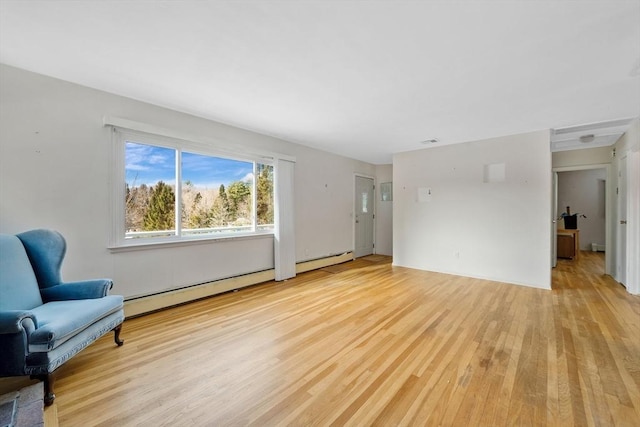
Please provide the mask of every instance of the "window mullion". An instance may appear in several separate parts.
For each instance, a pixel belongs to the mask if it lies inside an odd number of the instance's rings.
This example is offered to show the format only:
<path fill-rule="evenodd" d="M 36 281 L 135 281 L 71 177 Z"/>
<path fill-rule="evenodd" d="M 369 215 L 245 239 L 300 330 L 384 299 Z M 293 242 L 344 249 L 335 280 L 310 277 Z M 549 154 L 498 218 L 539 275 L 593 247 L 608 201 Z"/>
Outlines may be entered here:
<path fill-rule="evenodd" d="M 175 235 L 181 237 L 182 235 L 182 169 L 182 149 L 176 149 L 176 162 L 175 169 L 176 173 L 175 196 Z"/>
<path fill-rule="evenodd" d="M 253 172 L 252 195 L 252 232 L 256 231 L 258 219 L 257 214 L 257 185 L 258 177 L 257 164 L 254 160 L 253 165 Z"/>

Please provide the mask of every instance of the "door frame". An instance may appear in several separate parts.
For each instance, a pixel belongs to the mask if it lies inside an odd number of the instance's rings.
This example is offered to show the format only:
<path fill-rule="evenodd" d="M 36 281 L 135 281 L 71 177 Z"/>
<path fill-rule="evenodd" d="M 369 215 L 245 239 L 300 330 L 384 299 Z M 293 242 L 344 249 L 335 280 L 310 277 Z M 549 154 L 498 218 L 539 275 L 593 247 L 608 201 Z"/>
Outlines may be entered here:
<path fill-rule="evenodd" d="M 376 222 L 377 220 L 376 215 L 377 211 L 376 194 L 377 185 L 375 176 L 359 173 L 354 173 L 353 183 L 352 198 L 352 236 L 353 258 L 356 258 L 356 210 L 356 197 L 357 179 L 358 177 L 363 178 L 372 179 L 373 183 L 373 193 L 372 197 L 373 215 L 373 254 L 376 254 Z"/>
<path fill-rule="evenodd" d="M 585 170 L 606 169 L 605 204 L 605 244 L 606 248 L 605 253 L 605 269 L 604 273 L 613 277 L 616 270 L 616 249 L 613 245 L 617 245 L 617 240 L 614 236 L 612 224 L 618 219 L 614 217 L 614 205 L 615 201 L 612 194 L 614 190 L 613 182 L 612 169 L 611 164 L 607 163 L 583 165 L 560 167 L 551 168 L 553 173 Z M 551 202 L 557 206 L 557 191 L 554 196 L 556 200 Z M 555 235 L 551 238 L 556 239 Z"/>
<path fill-rule="evenodd" d="M 551 241 L 552 254 L 551 265 L 554 269 L 557 265 L 557 239 L 556 237 L 557 231 L 558 224 L 557 226 L 558 218 L 557 220 L 558 190 L 558 171 L 552 171 L 552 211 L 551 232 L 552 236 Z"/>
<path fill-rule="evenodd" d="M 636 295 L 640 295 L 640 267 L 636 261 L 640 258 L 640 224 L 638 220 L 640 217 L 640 192 L 631 184 L 636 183 L 636 187 L 640 181 L 640 151 L 627 151 L 627 166 L 626 170 L 627 176 L 627 251 L 627 259 L 626 288 L 629 293 Z"/>
<path fill-rule="evenodd" d="M 617 213 L 616 218 L 616 255 L 617 253 L 615 269 L 613 276 L 615 280 L 627 287 L 627 282 L 628 246 L 627 241 L 629 237 L 628 228 L 622 226 L 622 220 L 628 220 L 629 190 L 628 192 L 629 176 L 628 165 L 629 161 L 628 153 L 624 153 L 618 160 L 618 165 L 617 188 L 618 196 L 616 202 L 616 209 Z M 622 202 L 624 196 L 624 206 Z M 622 173 L 624 169 L 624 177 Z"/>

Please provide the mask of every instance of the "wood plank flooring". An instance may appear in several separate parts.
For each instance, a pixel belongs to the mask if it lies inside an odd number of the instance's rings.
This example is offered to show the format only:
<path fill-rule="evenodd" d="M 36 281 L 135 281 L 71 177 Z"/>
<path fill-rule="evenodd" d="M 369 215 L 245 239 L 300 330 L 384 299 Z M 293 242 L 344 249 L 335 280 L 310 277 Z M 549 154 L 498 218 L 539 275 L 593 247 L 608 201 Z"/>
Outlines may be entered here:
<path fill-rule="evenodd" d="M 579 262 L 562 259 L 553 273 L 553 291 L 394 267 L 387 257 L 372 257 L 303 274 L 286 282 L 264 284 L 126 321 L 123 329 L 124 347 L 115 347 L 111 336 L 103 338 L 64 365 L 58 372 L 56 408 L 60 426 L 208 426 L 515 426 L 640 426 L 640 297 L 628 295 L 623 287 L 603 273 L 603 254 L 583 252 Z"/>

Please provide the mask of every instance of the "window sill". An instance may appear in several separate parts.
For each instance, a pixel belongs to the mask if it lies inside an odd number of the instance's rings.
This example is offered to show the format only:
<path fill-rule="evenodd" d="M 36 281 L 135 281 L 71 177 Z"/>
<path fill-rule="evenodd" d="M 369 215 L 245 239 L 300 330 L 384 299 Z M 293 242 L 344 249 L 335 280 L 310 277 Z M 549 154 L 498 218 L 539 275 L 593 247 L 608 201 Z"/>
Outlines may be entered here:
<path fill-rule="evenodd" d="M 233 235 L 229 235 L 210 237 L 178 238 L 156 238 L 151 241 L 139 241 L 143 239 L 136 239 L 133 241 L 125 241 L 124 243 L 110 246 L 107 248 L 113 253 L 117 253 L 121 252 L 158 249 L 206 244 L 218 243 L 241 240 L 248 240 L 268 238 L 273 238 L 275 232 L 271 231 L 251 233 L 253 234 Z"/>

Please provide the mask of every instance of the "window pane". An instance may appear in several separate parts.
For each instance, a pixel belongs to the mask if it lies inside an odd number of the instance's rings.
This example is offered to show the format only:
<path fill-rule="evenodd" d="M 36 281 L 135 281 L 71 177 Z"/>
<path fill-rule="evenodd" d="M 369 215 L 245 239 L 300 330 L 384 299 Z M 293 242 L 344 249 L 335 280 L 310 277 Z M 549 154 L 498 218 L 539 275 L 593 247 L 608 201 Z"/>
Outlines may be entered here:
<path fill-rule="evenodd" d="M 233 160 L 191 153 L 183 151 L 182 158 L 182 227 L 184 235 L 196 235 L 219 232 L 240 232 L 253 230 L 253 162 Z"/>
<path fill-rule="evenodd" d="M 135 239 L 161 237 L 188 237 L 235 233 L 245 233 L 273 229 L 273 166 L 259 164 L 249 161 L 234 160 L 184 151 L 180 148 L 169 148 L 138 142 L 137 136 L 124 140 L 125 156 L 125 239 Z M 178 186 L 176 180 L 179 175 L 182 180 Z M 258 174 L 259 180 L 254 177 L 254 171 Z M 175 193 L 180 186 L 180 194 Z M 181 161 L 175 164 L 179 156 Z M 178 199 L 181 205 L 175 205 Z"/>
<path fill-rule="evenodd" d="M 125 207 L 126 237 L 131 238 L 167 236 L 175 234 L 175 151 L 176 150 L 126 141 L 125 146 L 125 168 L 126 202 Z"/>
<path fill-rule="evenodd" d="M 257 213 L 257 224 L 260 229 L 272 229 L 274 222 L 273 180 L 273 166 L 261 164 L 257 164 L 256 172 L 257 174 L 257 183 L 256 187 L 257 197 Z"/>

